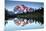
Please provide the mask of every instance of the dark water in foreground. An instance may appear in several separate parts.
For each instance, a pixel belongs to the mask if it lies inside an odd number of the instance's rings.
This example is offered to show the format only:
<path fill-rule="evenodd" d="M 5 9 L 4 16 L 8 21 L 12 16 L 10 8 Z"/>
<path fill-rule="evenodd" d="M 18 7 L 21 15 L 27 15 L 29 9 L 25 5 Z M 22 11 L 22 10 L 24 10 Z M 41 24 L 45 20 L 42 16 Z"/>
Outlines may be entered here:
<path fill-rule="evenodd" d="M 26 30 L 37 29 L 43 29 L 44 27 L 43 20 L 42 22 L 35 19 L 27 19 L 19 18 L 16 18 L 12 19 L 6 20 L 5 31 L 10 31 L 21 30 Z"/>

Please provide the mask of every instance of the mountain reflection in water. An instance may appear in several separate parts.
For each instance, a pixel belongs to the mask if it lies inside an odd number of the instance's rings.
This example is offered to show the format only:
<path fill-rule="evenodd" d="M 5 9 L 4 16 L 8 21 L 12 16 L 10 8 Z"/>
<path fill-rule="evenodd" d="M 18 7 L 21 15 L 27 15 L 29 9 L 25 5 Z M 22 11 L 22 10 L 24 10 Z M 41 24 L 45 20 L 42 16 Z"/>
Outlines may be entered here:
<path fill-rule="evenodd" d="M 15 21 L 14 19 L 15 24 L 19 26 L 19 25 L 23 26 L 27 24 L 30 24 L 34 21 L 32 20 L 28 19 L 30 20 L 20 18 L 20 19 L 15 18 Z"/>

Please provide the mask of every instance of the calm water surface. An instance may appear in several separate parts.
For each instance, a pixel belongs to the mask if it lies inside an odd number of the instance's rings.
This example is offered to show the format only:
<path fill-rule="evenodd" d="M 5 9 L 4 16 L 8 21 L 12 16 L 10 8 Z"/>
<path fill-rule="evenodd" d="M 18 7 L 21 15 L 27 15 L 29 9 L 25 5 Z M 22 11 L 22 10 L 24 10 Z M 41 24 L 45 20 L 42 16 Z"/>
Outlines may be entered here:
<path fill-rule="evenodd" d="M 5 26 L 5 31 L 10 31 L 21 30 L 26 30 L 37 29 L 43 29 L 44 28 L 44 24 L 40 24 L 42 23 L 36 21 L 35 23 L 35 19 L 33 22 L 33 19 L 29 19 L 17 18 L 13 18 L 15 19 L 10 19 L 5 21 L 7 22 Z"/>

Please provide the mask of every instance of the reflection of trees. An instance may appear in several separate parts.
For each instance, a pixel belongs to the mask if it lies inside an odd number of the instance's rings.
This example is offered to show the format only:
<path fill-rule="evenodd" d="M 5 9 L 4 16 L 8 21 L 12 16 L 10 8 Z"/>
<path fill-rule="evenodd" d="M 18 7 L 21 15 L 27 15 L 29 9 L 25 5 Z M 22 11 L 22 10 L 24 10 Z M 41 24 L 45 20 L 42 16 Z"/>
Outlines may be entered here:
<path fill-rule="evenodd" d="M 33 21 L 43 24 L 44 24 L 43 17 L 36 17 L 38 18 L 33 18 Z"/>
<path fill-rule="evenodd" d="M 14 20 L 14 22 L 16 25 L 20 25 L 23 26 L 27 24 L 30 24 L 34 22 L 36 23 L 37 21 L 39 24 L 43 24 L 44 22 L 42 17 L 39 17 L 35 18 L 31 18 L 33 19 L 29 18 L 31 19 L 25 18 L 20 19 L 22 18 L 18 18 L 18 20 Z"/>

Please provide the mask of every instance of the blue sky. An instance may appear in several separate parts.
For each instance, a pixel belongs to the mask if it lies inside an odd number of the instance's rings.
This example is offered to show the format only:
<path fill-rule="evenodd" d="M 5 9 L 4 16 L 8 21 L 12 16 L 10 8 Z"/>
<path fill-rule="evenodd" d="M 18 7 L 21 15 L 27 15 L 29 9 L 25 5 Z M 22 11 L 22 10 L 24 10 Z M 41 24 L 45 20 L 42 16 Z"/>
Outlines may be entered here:
<path fill-rule="evenodd" d="M 8 1 L 28 1 L 39 2 L 44 2 L 44 0 L 5 0 Z"/>
<path fill-rule="evenodd" d="M 6 1 L 5 4 L 6 7 L 4 7 L 10 11 L 14 11 L 13 10 L 16 5 L 23 5 L 23 4 L 28 7 L 34 8 L 35 9 L 36 8 L 37 9 L 41 7 L 44 7 L 44 4 L 41 2 L 30 2 L 18 1 Z"/>

